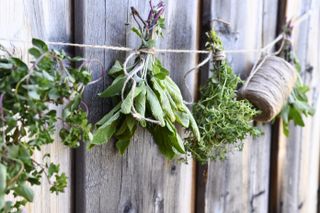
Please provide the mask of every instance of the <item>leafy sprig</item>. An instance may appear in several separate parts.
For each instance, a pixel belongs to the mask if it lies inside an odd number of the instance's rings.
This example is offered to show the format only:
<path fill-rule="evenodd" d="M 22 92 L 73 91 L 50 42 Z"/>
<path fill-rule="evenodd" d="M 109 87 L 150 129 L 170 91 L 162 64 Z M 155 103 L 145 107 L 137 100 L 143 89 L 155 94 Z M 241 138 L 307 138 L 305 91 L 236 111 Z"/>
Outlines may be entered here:
<path fill-rule="evenodd" d="M 283 133 L 287 136 L 289 136 L 289 125 L 290 121 L 293 121 L 294 125 L 304 127 L 305 125 L 304 121 L 304 117 L 314 115 L 315 109 L 311 106 L 309 102 L 307 93 L 308 93 L 310 89 L 308 85 L 304 84 L 302 79 L 301 72 L 301 66 L 297 57 L 294 52 L 292 43 L 291 41 L 292 27 L 289 21 L 284 28 L 284 34 L 286 38 L 283 42 L 283 46 L 282 50 L 279 55 L 287 61 L 295 66 L 297 72 L 298 78 L 292 91 L 289 97 L 287 102 L 278 116 L 282 118 Z"/>
<path fill-rule="evenodd" d="M 225 159 L 227 152 L 235 148 L 240 150 L 242 147 L 242 141 L 247 135 L 260 136 L 260 131 L 256 128 L 252 126 L 252 118 L 258 113 L 248 100 L 237 100 L 236 90 L 241 81 L 239 77 L 235 75 L 232 69 L 228 64 L 225 59 L 212 60 L 211 76 L 200 90 L 200 98 L 195 104 L 192 111 L 199 128 L 201 137 L 200 142 L 192 135 L 187 138 L 187 148 L 197 160 L 203 163 L 207 162 L 208 160 Z M 209 40 L 206 45 L 208 49 L 212 51 L 214 55 L 218 55 L 223 49 L 222 43 L 215 31 L 212 31 L 207 34 Z"/>
<path fill-rule="evenodd" d="M 40 185 L 42 175 L 46 175 L 51 186 L 50 191 L 56 193 L 63 192 L 67 184 L 67 177 L 60 169 L 59 165 L 50 161 L 50 154 L 46 153 L 43 157 L 44 163 L 35 161 L 32 156 L 37 151 L 41 151 L 43 146 L 54 142 L 55 132 L 59 131 L 62 143 L 70 147 L 77 147 L 80 141 L 90 139 L 90 125 L 87 120 L 86 113 L 80 106 L 84 87 L 91 79 L 91 75 L 84 66 L 74 66 L 75 62 L 84 61 L 80 57 L 69 57 L 64 51 L 49 50 L 48 46 L 42 40 L 32 39 L 33 47 L 29 49 L 30 57 L 34 59 L 30 65 L 6 51 L 2 51 L 0 58 L 0 130 L 1 134 L 0 141 L 0 212 L 15 212 L 28 202 L 33 200 L 34 195 L 30 185 Z M 16 198 L 11 201 L 6 199 L 6 195 L 12 195 Z M 62 128 L 58 131 L 56 122 L 62 123 Z"/>

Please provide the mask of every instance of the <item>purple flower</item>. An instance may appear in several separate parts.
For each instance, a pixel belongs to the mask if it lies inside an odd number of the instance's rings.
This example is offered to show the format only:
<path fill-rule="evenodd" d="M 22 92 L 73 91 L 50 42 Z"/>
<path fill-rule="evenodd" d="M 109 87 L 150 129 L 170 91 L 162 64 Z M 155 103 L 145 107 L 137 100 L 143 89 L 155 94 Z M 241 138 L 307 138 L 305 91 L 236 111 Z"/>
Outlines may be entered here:
<path fill-rule="evenodd" d="M 156 24 L 160 17 L 164 12 L 165 5 L 163 1 L 161 1 L 155 6 L 154 7 L 151 0 L 150 0 L 149 5 L 150 3 L 150 8 L 151 8 L 149 13 L 148 18 L 146 22 L 147 23 L 146 28 L 148 30 L 152 30 Z"/>

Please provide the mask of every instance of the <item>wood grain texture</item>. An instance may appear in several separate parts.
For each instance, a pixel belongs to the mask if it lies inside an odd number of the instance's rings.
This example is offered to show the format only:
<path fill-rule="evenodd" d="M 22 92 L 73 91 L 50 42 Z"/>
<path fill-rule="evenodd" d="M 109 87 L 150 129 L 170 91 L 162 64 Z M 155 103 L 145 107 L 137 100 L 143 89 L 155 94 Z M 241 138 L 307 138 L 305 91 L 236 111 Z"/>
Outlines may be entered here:
<path fill-rule="evenodd" d="M 85 212 L 89 213 L 102 212 L 193 212 L 192 188 L 193 164 L 185 165 L 178 162 L 171 162 L 164 159 L 160 154 L 149 133 L 139 128 L 124 157 L 120 156 L 115 149 L 113 142 L 95 148 L 90 152 L 86 152 L 84 147 L 76 153 L 76 212 Z M 149 9 L 148 1 L 128 0 L 113 1 L 109 0 L 83 0 L 75 2 L 76 41 L 92 44 L 104 44 L 128 46 L 135 47 L 139 44 L 130 29 L 134 24 L 130 14 L 130 6 L 135 6 L 145 18 Z M 197 44 L 197 23 L 198 1 L 191 0 L 185 1 L 180 0 L 176 1 L 166 1 L 166 25 L 165 38 L 158 43 L 159 47 L 195 49 Z M 190 54 L 160 56 L 167 68 L 171 71 L 171 76 L 185 92 L 183 81 L 183 72 L 195 66 L 197 56 Z M 110 101 L 96 99 L 95 95 L 110 83 L 110 79 L 105 79 L 105 81 L 91 87 L 86 90 L 86 101 L 90 109 L 90 120 L 96 121 L 111 108 Z M 124 60 L 125 53 L 86 49 L 82 52 L 85 57 L 99 59 L 108 69 L 116 59 Z M 97 77 L 101 68 L 94 67 Z M 192 76 L 189 80 L 194 85 L 194 80 Z"/>
<path fill-rule="evenodd" d="M 203 188 L 197 191 L 197 196 L 202 198 L 197 200 L 197 209 L 201 212 L 268 212 L 269 170 L 271 130 L 270 125 L 258 125 L 265 133 L 263 136 L 257 139 L 248 138 L 245 142 L 244 151 L 231 153 L 226 161 L 221 162 L 210 162 L 206 168 L 200 167 L 198 170 L 198 184 L 197 188 Z M 225 1 L 218 0 L 214 1 L 206 0 L 203 5 L 203 10 L 202 25 L 206 28 L 210 24 L 210 20 L 218 18 L 230 23 L 230 26 L 217 22 L 213 22 L 213 27 L 220 35 L 224 43 L 225 49 L 253 49 L 262 47 L 274 39 L 276 30 L 276 25 L 277 1 L 236 1 L 231 0 Z M 245 78 L 249 72 L 258 55 L 249 53 L 247 54 L 232 54 L 228 55 L 228 59 L 234 69 L 235 72 Z M 207 77 L 201 77 L 203 82 Z"/>
<path fill-rule="evenodd" d="M 2 0 L 0 4 L 0 38 L 27 40 L 31 41 L 32 36 L 47 40 L 58 41 L 63 41 L 67 42 L 71 41 L 71 1 L 67 0 L 44 1 L 22 0 Z M 48 181 L 45 176 L 42 179 L 42 186 L 34 187 L 35 193 L 34 202 L 26 208 L 26 212 L 41 213 L 45 212 L 50 213 L 66 213 L 71 212 L 71 154 L 69 149 L 65 147 L 56 140 L 54 144 L 46 146 L 41 153 L 36 153 L 34 157 L 40 162 L 43 154 L 49 152 L 53 161 L 61 164 L 60 169 L 64 171 L 69 178 L 69 184 L 64 193 L 58 196 L 50 193 Z M 6 46 L 10 48 L 14 47 L 17 55 L 22 57 L 27 60 L 26 52 L 30 44 L 14 43 L 0 41 Z"/>
<path fill-rule="evenodd" d="M 292 1 L 287 1 L 287 10 L 286 14 L 288 18 L 296 17 L 312 9 L 312 15 L 306 20 L 294 29 L 293 39 L 295 46 L 295 50 L 301 63 L 302 69 L 302 75 L 305 83 L 311 87 L 309 94 L 309 98 L 317 111 L 314 117 L 305 119 L 305 128 L 290 126 L 290 136 L 287 138 L 280 134 L 279 165 L 278 187 L 279 199 L 276 210 L 287 213 L 304 212 L 308 213 L 317 212 L 318 193 L 319 181 L 318 183 L 319 171 L 319 153 L 320 145 L 319 124 L 320 120 L 319 116 L 319 101 L 318 96 L 320 89 L 319 81 L 320 77 L 319 68 L 319 61 L 320 57 L 318 49 L 320 44 L 319 40 L 320 32 L 318 27 L 320 23 L 319 21 L 320 2 L 315 0 L 305 1 L 296 0 Z"/>

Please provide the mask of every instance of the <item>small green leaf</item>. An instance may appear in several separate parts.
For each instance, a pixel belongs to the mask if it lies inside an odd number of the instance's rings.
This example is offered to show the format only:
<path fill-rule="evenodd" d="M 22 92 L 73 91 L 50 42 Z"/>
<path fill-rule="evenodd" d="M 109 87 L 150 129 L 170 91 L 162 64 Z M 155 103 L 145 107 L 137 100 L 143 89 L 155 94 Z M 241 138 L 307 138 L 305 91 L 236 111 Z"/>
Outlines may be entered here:
<path fill-rule="evenodd" d="M 32 44 L 36 47 L 42 52 L 47 52 L 49 50 L 47 45 L 46 44 L 46 43 L 39 39 L 33 38 L 32 40 Z"/>
<path fill-rule="evenodd" d="M 161 62 L 158 60 L 156 60 L 153 65 L 152 72 L 153 70 L 154 77 L 159 78 L 157 79 L 163 80 L 168 76 L 170 72 L 162 66 Z"/>
<path fill-rule="evenodd" d="M 296 108 L 292 107 L 289 113 L 290 118 L 294 121 L 295 125 L 298 125 L 303 127 L 304 126 L 304 122 L 301 114 Z"/>
<path fill-rule="evenodd" d="M 118 60 L 116 60 L 115 63 L 109 71 L 108 73 L 110 76 L 114 76 L 120 74 L 121 74 L 122 70 L 123 72 L 123 68 L 122 66 Z"/>
<path fill-rule="evenodd" d="M 39 58 L 41 56 L 41 52 L 36 48 L 32 47 L 34 48 L 30 48 L 28 51 L 30 54 L 36 58 Z"/>
<path fill-rule="evenodd" d="M 31 90 L 29 91 L 28 92 L 28 96 L 33 99 L 36 100 L 40 100 L 40 96 L 37 92 L 36 90 Z"/>
<path fill-rule="evenodd" d="M 142 38 L 142 33 L 141 35 L 140 29 L 139 31 L 136 27 L 132 27 L 131 30 L 133 32 L 140 38 Z"/>
<path fill-rule="evenodd" d="M 130 139 L 120 139 L 116 142 L 116 146 L 119 151 L 122 155 L 126 152 L 125 151 L 129 145 L 130 143 Z"/>
<path fill-rule="evenodd" d="M 60 166 L 52 163 L 51 162 L 48 168 L 48 177 L 52 177 L 53 175 L 54 174 L 59 172 Z"/>

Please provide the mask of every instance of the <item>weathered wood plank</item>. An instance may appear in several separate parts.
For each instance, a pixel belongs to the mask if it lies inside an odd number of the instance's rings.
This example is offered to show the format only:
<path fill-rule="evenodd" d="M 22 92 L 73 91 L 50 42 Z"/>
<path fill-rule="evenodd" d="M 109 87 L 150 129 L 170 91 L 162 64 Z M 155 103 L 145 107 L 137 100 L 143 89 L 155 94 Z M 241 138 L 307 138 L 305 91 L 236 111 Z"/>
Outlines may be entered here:
<path fill-rule="evenodd" d="M 243 152 L 236 152 L 229 155 L 228 160 L 221 162 L 209 162 L 208 166 L 198 169 L 198 187 L 203 189 L 197 191 L 197 196 L 203 199 L 198 199 L 197 208 L 202 212 L 267 212 L 268 207 L 269 169 L 270 151 L 271 129 L 269 125 L 258 125 L 265 133 L 262 137 L 255 139 L 248 138 L 245 143 Z M 234 1 L 230 0 L 226 1 L 208 1 L 204 1 L 202 25 L 207 27 L 210 20 L 217 18 L 231 23 L 229 29 L 225 24 L 215 23 L 213 26 L 219 33 L 224 43 L 225 49 L 253 49 L 262 47 L 274 39 L 276 30 L 277 1 Z M 257 54 L 247 53 L 249 54 L 240 54 L 228 55 L 228 59 L 237 74 L 246 77 L 252 65 L 257 59 Z"/>
<path fill-rule="evenodd" d="M 76 186 L 76 212 L 179 212 L 193 212 L 192 187 L 193 164 L 183 165 L 178 162 L 169 162 L 161 156 L 149 133 L 139 129 L 123 158 L 117 153 L 112 142 L 106 145 L 94 148 L 91 152 L 86 152 L 84 147 L 77 153 Z M 95 44 L 106 44 L 137 47 L 137 41 L 130 32 L 133 21 L 130 15 L 130 5 L 135 7 L 146 17 L 148 9 L 148 1 L 131 0 L 127 1 L 95 0 L 84 0 L 75 2 L 76 21 L 76 41 Z M 160 43 L 160 47 L 195 49 L 197 44 L 197 23 L 198 1 L 181 1 L 166 1 L 167 5 L 165 16 L 167 25 L 164 39 Z M 182 80 L 182 73 L 195 65 L 196 57 L 190 54 L 180 55 L 170 55 L 162 56 L 164 63 L 172 72 L 172 76 L 182 89 L 185 90 Z M 111 102 L 99 100 L 94 96 L 106 86 L 111 80 L 107 80 L 87 89 L 86 100 L 90 109 L 90 120 L 95 121 L 111 108 Z M 85 57 L 99 59 L 108 69 L 116 59 L 124 59 L 125 53 L 85 49 L 83 53 Z M 95 67 L 97 78 L 99 70 Z M 129 22 L 129 26 L 124 24 Z"/>
<path fill-rule="evenodd" d="M 0 38 L 26 40 L 31 41 L 32 36 L 48 40 L 57 41 L 71 41 L 71 1 L 67 0 L 48 1 L 16 0 L 2 0 L 0 6 Z M 48 212 L 67 212 L 71 212 L 71 153 L 69 149 L 65 147 L 57 141 L 55 143 L 44 148 L 42 152 L 35 154 L 35 157 L 40 163 L 42 158 L 42 154 L 49 152 L 53 161 L 61 164 L 61 170 L 64 171 L 69 178 L 69 184 L 64 194 L 60 194 L 59 196 L 50 193 L 49 186 L 46 177 L 42 178 L 42 187 L 35 187 L 35 198 L 33 203 L 27 207 L 27 212 L 39 213 Z M 13 43 L 11 44 L 16 47 L 17 53 L 26 59 L 26 48 L 31 44 Z M 4 42 L 5 45 L 11 47 L 10 42 Z"/>
<path fill-rule="evenodd" d="M 317 196 L 319 184 L 318 180 L 319 174 L 319 150 L 320 146 L 319 123 L 320 119 L 319 114 L 318 110 L 314 117 L 305 119 L 305 128 L 290 126 L 290 136 L 286 138 L 282 135 L 280 135 L 279 163 L 278 172 L 278 184 L 279 202 L 278 200 L 277 210 L 283 212 L 317 212 L 317 204 L 318 200 Z M 320 77 L 319 70 L 319 60 L 320 56 L 318 50 L 320 44 L 319 40 L 320 32 L 318 27 L 320 23 L 319 16 L 320 6 L 320 2 L 315 0 L 305 1 L 293 0 L 295 1 L 287 1 L 287 10 L 286 14 L 288 18 L 296 17 L 312 9 L 312 15 L 306 20 L 295 28 L 293 38 L 295 46 L 295 50 L 301 63 L 302 69 L 302 75 L 305 83 L 311 87 L 311 91 L 309 97 L 315 108 L 319 110 L 319 101 L 318 96 L 320 89 L 319 83 Z"/>

